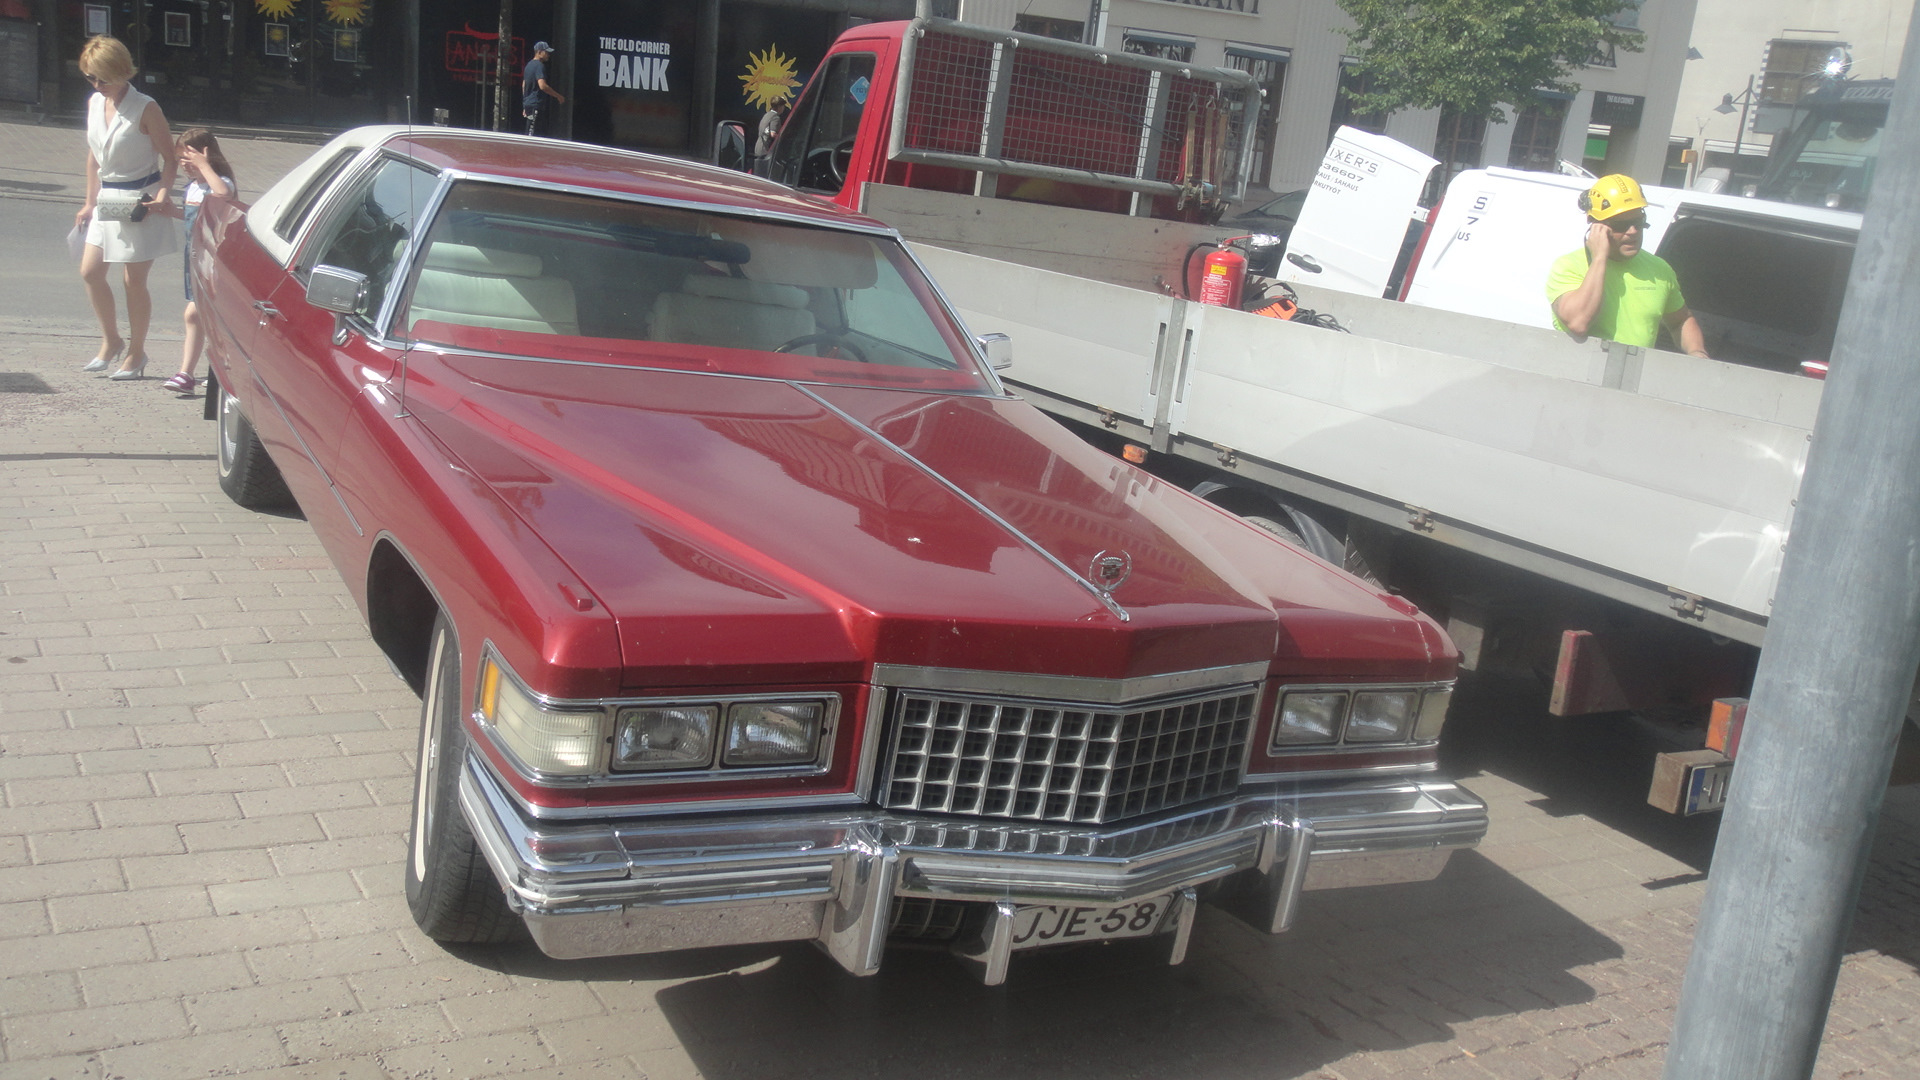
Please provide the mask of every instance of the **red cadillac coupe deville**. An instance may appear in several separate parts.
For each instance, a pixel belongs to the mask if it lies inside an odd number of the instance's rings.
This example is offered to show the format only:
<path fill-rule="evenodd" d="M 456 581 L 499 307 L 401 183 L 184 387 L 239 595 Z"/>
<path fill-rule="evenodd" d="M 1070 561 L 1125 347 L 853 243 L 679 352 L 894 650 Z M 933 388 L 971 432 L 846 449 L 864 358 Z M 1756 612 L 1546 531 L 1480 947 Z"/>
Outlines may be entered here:
<path fill-rule="evenodd" d="M 1200 902 L 1217 903 L 1267 932 L 1289 926 L 1303 889 L 1428 878 L 1486 831 L 1485 804 L 1435 770 L 1458 655 L 1442 631 L 1412 606 L 1082 442 L 1000 384 L 1008 342 L 969 334 L 895 232 L 875 221 L 741 174 L 616 150 L 481 133 L 387 127 L 344 133 L 248 207 L 214 198 L 200 220 L 192 269 L 210 333 L 221 485 L 242 506 L 299 503 L 362 608 L 375 641 L 424 701 L 405 893 L 423 932 L 440 941 L 495 942 L 524 931 L 553 957 L 587 957 L 733 943 L 814 940 L 852 973 L 877 971 L 889 939 L 944 943 L 996 983 L 1017 950 L 1073 942 L 1151 936 L 1180 961 Z"/>

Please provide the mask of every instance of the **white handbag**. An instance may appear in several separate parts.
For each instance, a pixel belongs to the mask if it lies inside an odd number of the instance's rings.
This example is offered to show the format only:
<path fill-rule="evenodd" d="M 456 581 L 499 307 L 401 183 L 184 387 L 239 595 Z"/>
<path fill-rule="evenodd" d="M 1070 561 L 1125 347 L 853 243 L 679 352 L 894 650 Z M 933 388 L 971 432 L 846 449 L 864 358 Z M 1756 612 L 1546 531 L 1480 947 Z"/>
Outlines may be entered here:
<path fill-rule="evenodd" d="M 95 219 L 103 221 L 125 222 L 142 220 L 146 213 L 145 194 L 142 190 L 102 187 L 98 193 L 94 210 Z"/>

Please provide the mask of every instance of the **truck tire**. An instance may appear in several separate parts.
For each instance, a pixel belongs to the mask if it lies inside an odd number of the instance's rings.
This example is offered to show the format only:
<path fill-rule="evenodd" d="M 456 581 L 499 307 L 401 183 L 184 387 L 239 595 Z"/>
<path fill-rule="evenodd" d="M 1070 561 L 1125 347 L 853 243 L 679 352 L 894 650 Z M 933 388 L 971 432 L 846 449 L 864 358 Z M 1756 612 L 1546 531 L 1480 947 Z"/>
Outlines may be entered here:
<path fill-rule="evenodd" d="M 1243 519 L 1276 536 L 1288 543 L 1337 566 L 1342 566 L 1345 556 L 1345 546 L 1342 540 L 1311 517 L 1286 507 L 1280 507 L 1270 513 L 1251 513 L 1241 515 Z"/>
<path fill-rule="evenodd" d="M 293 506 L 294 500 L 279 470 L 268 455 L 238 403 L 222 386 L 216 384 L 215 389 L 218 399 L 218 465 L 220 486 L 236 504 L 253 510 Z"/>
<path fill-rule="evenodd" d="M 478 846 L 458 802 L 458 785 L 466 754 L 466 738 L 461 716 L 460 655 L 453 630 L 443 611 L 435 620 L 422 703 L 421 738 L 405 875 L 406 898 L 416 924 L 425 935 L 439 942 L 493 944 L 520 937 L 524 925 L 508 906 L 503 892 Z"/>

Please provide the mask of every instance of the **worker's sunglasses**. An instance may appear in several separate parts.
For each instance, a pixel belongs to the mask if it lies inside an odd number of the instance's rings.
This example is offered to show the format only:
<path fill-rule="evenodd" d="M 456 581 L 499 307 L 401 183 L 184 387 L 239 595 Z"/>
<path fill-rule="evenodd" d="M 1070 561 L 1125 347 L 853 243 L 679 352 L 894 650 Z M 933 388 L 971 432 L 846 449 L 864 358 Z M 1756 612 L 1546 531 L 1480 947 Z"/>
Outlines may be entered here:
<path fill-rule="evenodd" d="M 1617 234 L 1621 234 L 1636 229 L 1645 230 L 1647 221 L 1644 215 L 1627 218 L 1609 220 L 1604 223 L 1609 230 Z"/>

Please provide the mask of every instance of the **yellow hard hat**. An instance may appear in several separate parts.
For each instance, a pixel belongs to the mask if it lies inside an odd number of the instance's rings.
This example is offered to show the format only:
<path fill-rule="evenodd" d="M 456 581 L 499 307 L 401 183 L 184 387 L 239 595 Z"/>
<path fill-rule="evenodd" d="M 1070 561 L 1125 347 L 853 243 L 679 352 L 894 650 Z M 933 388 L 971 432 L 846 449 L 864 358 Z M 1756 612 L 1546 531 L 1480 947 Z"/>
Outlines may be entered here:
<path fill-rule="evenodd" d="M 1601 221 L 1632 209 L 1644 209 L 1647 204 L 1647 196 L 1640 191 L 1640 185 L 1627 175 L 1614 173 L 1609 177 L 1601 177 L 1580 196 L 1580 208 L 1595 221 Z"/>
<path fill-rule="evenodd" d="M 1625 212 L 1644 208 L 1648 205 L 1640 186 L 1633 178 L 1622 174 L 1612 174 L 1598 179 L 1581 197 L 1581 208 L 1594 220 L 1606 220 Z"/>

